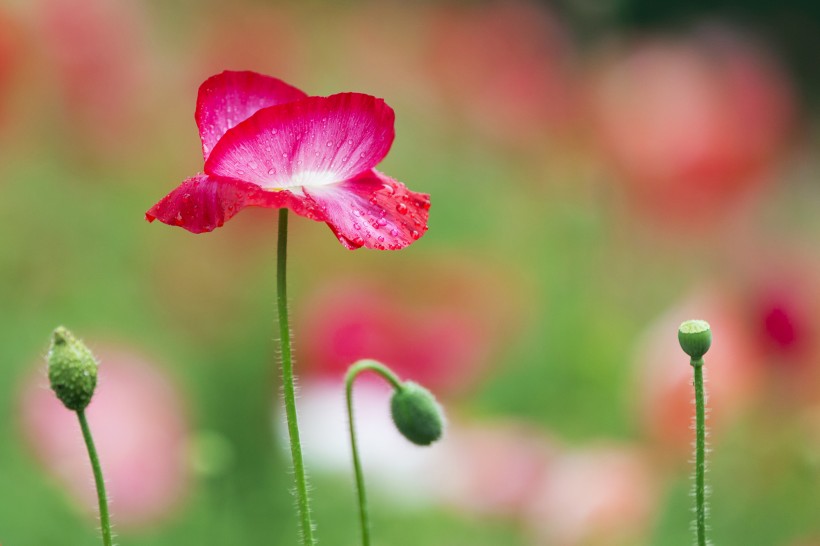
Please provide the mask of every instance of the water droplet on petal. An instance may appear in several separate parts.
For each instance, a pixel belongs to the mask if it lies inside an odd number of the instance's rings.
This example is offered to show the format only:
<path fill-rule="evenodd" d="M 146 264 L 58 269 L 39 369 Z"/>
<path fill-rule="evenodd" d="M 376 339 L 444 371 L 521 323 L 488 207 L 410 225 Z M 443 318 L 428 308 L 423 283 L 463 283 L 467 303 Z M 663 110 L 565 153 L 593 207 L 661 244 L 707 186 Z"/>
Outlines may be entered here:
<path fill-rule="evenodd" d="M 414 240 L 418 240 L 420 236 L 420 234 L 418 231 L 414 230 L 411 232 L 411 236 Z"/>
<path fill-rule="evenodd" d="M 327 147 L 331 147 L 333 145 L 332 141 L 327 141 L 326 145 Z"/>
<path fill-rule="evenodd" d="M 270 168 L 267 172 L 269 175 L 273 175 L 276 174 L 276 170 L 274 168 Z"/>
<path fill-rule="evenodd" d="M 276 135 L 278 132 L 278 130 L 276 129 L 272 129 L 271 133 L 274 135 Z"/>
<path fill-rule="evenodd" d="M 387 221 L 383 218 L 379 218 L 377 221 L 378 226 L 385 226 L 387 223 Z"/>
<path fill-rule="evenodd" d="M 397 229 L 396 230 L 395 228 L 390 231 L 390 235 L 393 237 L 396 237 L 398 234 L 399 233 Z"/>
<path fill-rule="evenodd" d="M 407 206 L 403 203 L 398 203 L 396 207 L 397 211 L 401 214 L 406 214 L 407 212 Z"/>
<path fill-rule="evenodd" d="M 358 230 L 362 228 L 361 227 L 358 223 L 354 223 L 353 225 L 354 229 Z"/>
<path fill-rule="evenodd" d="M 353 140 L 352 139 L 348 139 L 348 144 L 351 145 L 353 144 Z"/>
<path fill-rule="evenodd" d="M 379 242 L 384 242 L 385 239 L 384 236 L 379 236 L 378 239 Z"/>
<path fill-rule="evenodd" d="M 360 153 L 360 158 L 364 158 L 366 154 L 363 152 Z"/>

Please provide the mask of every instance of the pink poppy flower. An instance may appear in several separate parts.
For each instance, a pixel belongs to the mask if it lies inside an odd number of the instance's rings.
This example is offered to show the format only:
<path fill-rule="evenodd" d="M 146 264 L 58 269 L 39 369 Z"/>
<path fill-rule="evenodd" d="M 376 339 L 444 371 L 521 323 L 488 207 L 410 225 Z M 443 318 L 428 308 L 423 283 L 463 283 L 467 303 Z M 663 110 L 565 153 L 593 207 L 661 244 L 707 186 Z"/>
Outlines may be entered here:
<path fill-rule="evenodd" d="M 426 230 L 430 202 L 429 195 L 412 192 L 403 184 L 375 170 L 375 166 L 386 156 L 394 138 L 394 112 L 383 100 L 359 93 L 342 93 L 326 97 L 310 96 L 278 79 L 251 72 L 226 71 L 208 79 L 200 86 L 195 117 L 199 128 L 205 162 L 204 172 L 186 180 L 147 212 L 145 219 L 182 227 L 194 233 L 207 232 L 221 226 L 244 207 L 288 208 L 302 216 L 326 223 L 346 248 L 400 249 L 417 240 Z"/>

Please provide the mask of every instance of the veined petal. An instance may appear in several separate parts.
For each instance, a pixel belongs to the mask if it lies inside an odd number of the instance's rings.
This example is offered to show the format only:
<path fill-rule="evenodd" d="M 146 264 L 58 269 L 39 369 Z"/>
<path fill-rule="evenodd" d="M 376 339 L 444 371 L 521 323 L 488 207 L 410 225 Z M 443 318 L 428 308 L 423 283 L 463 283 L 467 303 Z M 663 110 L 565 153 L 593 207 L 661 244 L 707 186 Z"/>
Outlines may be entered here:
<path fill-rule="evenodd" d="M 278 79 L 249 71 L 225 71 L 206 80 L 199 89 L 195 117 L 202 143 L 203 155 L 206 161 L 216 144 L 227 131 L 263 108 L 302 99 L 307 96 L 304 92 Z"/>
<path fill-rule="evenodd" d="M 205 172 L 212 175 L 248 181 L 269 189 L 304 187 L 312 188 L 342 182 L 370 170 L 386 156 L 394 138 L 394 112 L 383 100 L 367 95 L 355 93 L 343 93 L 327 97 L 312 97 L 262 109 L 227 132 L 214 148 L 205 165 Z"/>
<path fill-rule="evenodd" d="M 315 219 L 322 219 L 311 212 L 304 199 L 297 198 L 288 191 L 273 192 L 264 190 L 254 184 L 237 180 L 225 179 L 199 174 L 188 179 L 153 206 L 145 215 L 147 221 L 152 222 L 156 219 L 169 225 L 182 227 L 190 232 L 197 233 L 209 232 L 221 226 L 243 208 L 247 206 L 259 206 L 271 208 L 290 207 L 298 214 Z"/>
<path fill-rule="evenodd" d="M 410 191 L 405 185 L 375 170 L 372 170 L 338 184 L 302 188 L 304 192 L 314 203 L 314 210 L 321 211 L 324 220 L 347 249 L 363 247 L 384 250 L 396 250 L 408 246 L 423 235 L 427 228 L 430 204 L 430 195 Z"/>

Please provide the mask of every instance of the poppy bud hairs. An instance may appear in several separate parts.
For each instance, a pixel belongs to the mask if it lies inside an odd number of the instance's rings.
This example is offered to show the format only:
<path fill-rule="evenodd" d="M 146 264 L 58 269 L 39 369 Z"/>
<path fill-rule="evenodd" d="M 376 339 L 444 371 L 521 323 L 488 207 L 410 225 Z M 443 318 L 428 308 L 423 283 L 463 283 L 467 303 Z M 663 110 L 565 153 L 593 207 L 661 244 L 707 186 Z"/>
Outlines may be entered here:
<path fill-rule="evenodd" d="M 86 345 L 65 328 L 61 326 L 54 330 L 48 357 L 48 373 L 51 386 L 58 398 L 68 409 L 76 412 L 77 414 L 93 471 L 99 504 L 101 533 L 104 546 L 112 546 L 112 535 L 106 490 L 99 459 L 85 412 L 86 408 L 90 402 L 96 388 L 98 371 L 98 363 Z"/>
<path fill-rule="evenodd" d="M 48 374 L 51 387 L 60 401 L 71 411 L 82 411 L 87 407 L 91 400 L 97 384 L 98 364 L 90 350 L 68 330 L 61 326 L 54 330 L 50 349 L 48 355 Z"/>
<path fill-rule="evenodd" d="M 706 462 L 706 408 L 706 397 L 703 373 L 704 364 L 703 357 L 711 346 L 712 336 L 710 325 L 704 320 L 690 320 L 682 323 L 678 330 L 678 337 L 681 347 L 686 354 L 690 356 L 690 363 L 694 371 L 695 407 L 696 411 L 695 420 L 695 470 L 693 495 L 695 499 L 695 509 L 696 519 L 693 526 L 696 533 L 696 542 L 698 546 L 705 546 L 709 543 L 706 536 L 708 508 L 706 500 L 707 489 L 705 484 Z"/>
<path fill-rule="evenodd" d="M 395 389 L 391 402 L 391 412 L 394 423 L 400 432 L 410 441 L 418 445 L 427 446 L 441 438 L 445 423 L 443 411 L 431 393 L 426 389 L 412 382 L 403 382 L 385 365 L 374 360 L 360 360 L 350 367 L 346 375 L 345 384 L 350 436 L 358 498 L 361 530 L 363 546 L 370 546 L 370 529 L 364 480 L 355 432 L 352 397 L 352 389 L 355 379 L 361 372 L 368 371 L 375 372 L 389 383 Z"/>
<path fill-rule="evenodd" d="M 275 78 L 248 71 L 225 71 L 206 80 L 199 88 L 195 117 L 202 143 L 205 171 L 186 180 L 147 212 L 145 219 L 182 227 L 194 233 L 209 232 L 221 226 L 244 207 L 288 208 L 298 215 L 326 223 L 345 248 L 402 249 L 420 238 L 427 229 L 430 195 L 409 191 L 406 186 L 373 168 L 387 155 L 394 139 L 394 111 L 381 99 L 358 93 L 341 93 L 327 97 L 311 96 Z"/>

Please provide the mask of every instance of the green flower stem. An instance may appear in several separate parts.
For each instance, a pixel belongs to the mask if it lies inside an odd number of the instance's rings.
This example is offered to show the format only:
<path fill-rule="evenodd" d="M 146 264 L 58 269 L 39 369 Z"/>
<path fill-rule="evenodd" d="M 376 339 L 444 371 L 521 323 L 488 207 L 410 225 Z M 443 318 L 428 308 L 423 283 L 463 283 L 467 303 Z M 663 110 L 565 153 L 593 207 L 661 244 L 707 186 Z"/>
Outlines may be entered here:
<path fill-rule="evenodd" d="M 104 546 L 112 546 L 112 536 L 106 491 L 100 463 L 93 439 L 85 414 L 84 410 L 78 410 L 77 414 L 80 424 L 88 452 L 95 480 L 99 506 L 100 520 L 102 536 Z"/>
<path fill-rule="evenodd" d="M 705 421 L 705 398 L 703 374 L 703 358 L 690 360 L 694 371 L 694 379 L 696 414 L 696 440 L 695 483 L 697 546 L 707 546 L 706 531 L 706 510 L 705 487 L 705 434 L 706 430 Z"/>
<path fill-rule="evenodd" d="M 373 371 L 380 375 L 398 391 L 404 388 L 400 380 L 393 372 L 383 365 L 375 361 L 369 360 L 362 360 L 353 365 L 348 371 L 345 382 L 350 437 L 358 498 L 362 542 L 363 546 L 370 546 L 370 528 L 366 497 L 365 485 L 358 448 L 354 422 L 354 413 L 352 401 L 352 389 L 354 381 L 359 374 L 364 371 Z"/>
<path fill-rule="evenodd" d="M 304 466 L 296 411 L 294 377 L 292 362 L 290 331 L 288 314 L 286 281 L 288 208 L 281 208 L 279 212 L 277 258 L 277 301 L 279 320 L 284 398 L 296 489 L 297 504 L 299 517 L 301 522 L 301 538 L 304 545 L 311 546 L 315 544 L 313 524 L 309 504 L 308 489 Z"/>

